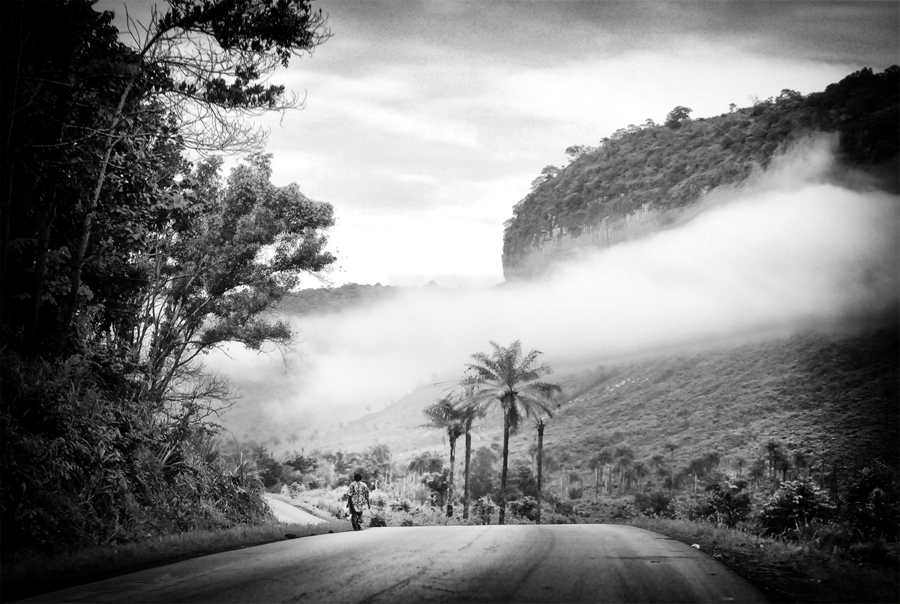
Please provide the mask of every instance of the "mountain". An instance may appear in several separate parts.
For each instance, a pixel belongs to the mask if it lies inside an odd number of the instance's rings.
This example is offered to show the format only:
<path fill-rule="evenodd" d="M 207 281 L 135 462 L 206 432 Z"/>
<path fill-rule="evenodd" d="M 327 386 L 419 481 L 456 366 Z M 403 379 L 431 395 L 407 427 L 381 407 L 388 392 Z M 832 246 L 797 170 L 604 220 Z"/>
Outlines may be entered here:
<path fill-rule="evenodd" d="M 569 257 L 580 247 L 605 247 L 654 232 L 681 220 L 697 200 L 710 191 L 736 185 L 769 164 L 774 156 L 791 143 L 816 132 L 833 132 L 839 137 L 838 157 L 843 167 L 866 173 L 876 187 L 896 193 L 900 190 L 900 164 L 898 160 L 900 121 L 900 67 L 892 66 L 880 74 L 864 68 L 821 92 L 805 95 L 786 89 L 778 96 L 715 117 L 691 119 L 689 107 L 675 107 L 661 126 L 648 119 L 644 125 L 620 129 L 595 147 L 574 146 L 567 149 L 572 163 L 561 169 L 548 165 L 534 182 L 532 192 L 514 206 L 512 216 L 505 224 L 502 265 L 507 280 L 535 276 L 559 259 Z M 835 174 L 836 180 L 853 178 L 849 173 Z"/>
<path fill-rule="evenodd" d="M 682 466 L 707 453 L 718 452 L 724 464 L 758 459 L 770 439 L 782 444 L 788 452 L 801 452 L 817 467 L 825 461 L 829 467 L 854 468 L 877 456 L 898 467 L 900 452 L 900 327 L 896 326 L 852 331 L 806 332 L 787 337 L 649 357 L 554 377 L 563 388 L 561 408 L 545 429 L 545 452 L 569 466 L 586 470 L 591 457 L 604 447 L 629 446 L 639 461 L 661 453 Z M 446 392 L 446 384 L 419 389 L 388 408 L 348 423 L 339 431 L 323 435 L 310 445 L 311 449 L 363 451 L 374 444 L 388 444 L 397 460 L 426 449 L 448 452 L 439 433 L 420 427 L 425 423 L 422 409 Z M 498 414 L 479 424 L 475 447 L 501 442 L 501 422 Z M 529 422 L 511 440 L 511 457 L 526 460 L 535 434 Z"/>

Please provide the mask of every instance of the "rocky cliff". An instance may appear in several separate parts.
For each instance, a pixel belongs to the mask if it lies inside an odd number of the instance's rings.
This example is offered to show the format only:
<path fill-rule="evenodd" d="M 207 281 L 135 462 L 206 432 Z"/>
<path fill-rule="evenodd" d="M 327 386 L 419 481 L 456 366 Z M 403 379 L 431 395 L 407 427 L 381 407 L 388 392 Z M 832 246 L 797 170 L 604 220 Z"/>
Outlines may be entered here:
<path fill-rule="evenodd" d="M 900 123 L 900 67 L 893 66 L 878 74 L 866 68 L 819 92 L 805 95 L 786 89 L 779 96 L 711 118 L 691 119 L 689 107 L 675 107 L 662 125 L 649 120 L 641 126 L 631 125 L 603 139 L 597 147 L 570 147 L 571 164 L 561 169 L 549 165 L 533 183 L 533 191 L 516 205 L 504 231 L 503 264 L 506 279 L 528 278 L 540 274 L 558 260 L 577 254 L 580 249 L 607 246 L 649 234 L 683 219 L 704 194 L 723 187 L 734 186 L 770 163 L 773 157 L 789 144 L 817 132 L 835 133 L 840 164 L 873 174 L 879 187 L 894 192 L 900 190 L 898 162 Z"/>

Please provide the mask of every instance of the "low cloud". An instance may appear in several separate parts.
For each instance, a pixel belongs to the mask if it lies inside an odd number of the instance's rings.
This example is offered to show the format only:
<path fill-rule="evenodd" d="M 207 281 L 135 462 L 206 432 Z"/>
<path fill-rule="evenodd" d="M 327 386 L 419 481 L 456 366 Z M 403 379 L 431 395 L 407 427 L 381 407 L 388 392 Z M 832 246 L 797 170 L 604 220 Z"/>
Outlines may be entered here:
<path fill-rule="evenodd" d="M 520 339 L 524 348 L 544 351 L 543 359 L 559 371 L 654 351 L 795 330 L 799 328 L 896 315 L 900 288 L 900 202 L 896 196 L 872 190 L 851 189 L 832 182 L 833 158 L 825 138 L 780 159 L 749 186 L 705 200 L 709 207 L 685 223 L 643 239 L 593 252 L 559 268 L 544 279 L 479 290 L 418 289 L 372 306 L 331 315 L 293 318 L 301 342 L 286 362 L 235 352 L 238 362 L 214 359 L 216 365 L 239 383 L 269 384 L 278 395 L 268 397 L 269 408 L 286 417 L 315 415 L 341 421 L 399 398 L 425 382 L 458 379 L 473 352 L 488 352 L 490 339 L 504 345 Z"/>

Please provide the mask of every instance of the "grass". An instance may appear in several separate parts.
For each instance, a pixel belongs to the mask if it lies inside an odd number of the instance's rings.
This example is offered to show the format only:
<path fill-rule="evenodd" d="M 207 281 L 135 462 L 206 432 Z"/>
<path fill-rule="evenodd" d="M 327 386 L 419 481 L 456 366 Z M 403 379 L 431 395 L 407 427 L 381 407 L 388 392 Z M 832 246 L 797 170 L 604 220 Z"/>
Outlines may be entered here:
<path fill-rule="evenodd" d="M 900 576 L 897 568 L 857 562 L 804 545 L 793 544 L 773 539 L 762 538 L 752 534 L 692 521 L 639 517 L 629 523 L 653 531 L 690 545 L 698 544 L 701 550 L 714 557 L 760 589 L 773 604 L 838 602 L 893 603 L 900 601 Z"/>
<path fill-rule="evenodd" d="M 257 526 L 240 526 L 229 529 L 210 531 L 195 531 L 138 542 L 74 549 L 49 557 L 33 557 L 6 564 L 0 570 L 1 600 L 7 602 L 137 571 L 210 554 L 266 544 L 287 539 L 286 535 L 301 537 L 351 530 L 348 522 L 332 519 L 317 525 L 306 525 L 274 522 Z M 295 505 L 289 498 L 277 497 Z"/>

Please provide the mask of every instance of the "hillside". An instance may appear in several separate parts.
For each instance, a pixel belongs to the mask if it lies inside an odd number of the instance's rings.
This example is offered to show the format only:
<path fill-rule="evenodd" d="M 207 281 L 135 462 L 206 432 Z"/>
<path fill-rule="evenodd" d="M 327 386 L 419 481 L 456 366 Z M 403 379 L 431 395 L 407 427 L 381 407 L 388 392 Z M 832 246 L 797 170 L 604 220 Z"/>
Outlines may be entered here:
<path fill-rule="evenodd" d="M 597 147 L 569 147 L 570 164 L 561 169 L 549 165 L 534 182 L 532 191 L 516 205 L 504 231 L 503 264 L 506 279 L 525 278 L 541 273 L 552 260 L 566 257 L 580 246 L 607 247 L 621 241 L 638 238 L 676 222 L 691 204 L 709 191 L 738 184 L 771 161 L 774 155 L 788 144 L 817 131 L 838 133 L 840 164 L 868 173 L 877 187 L 897 193 L 900 188 L 898 158 L 900 123 L 900 68 L 894 66 L 878 74 L 866 68 L 819 92 L 805 96 L 787 89 L 780 95 L 716 117 L 691 119 L 689 107 L 675 107 L 662 125 L 649 120 L 641 126 L 630 125 L 603 139 Z M 834 175 L 838 179 L 847 179 L 847 174 Z"/>
<path fill-rule="evenodd" d="M 783 444 L 788 452 L 802 452 L 816 468 L 824 461 L 831 466 L 852 468 L 878 456 L 897 467 L 900 454 L 900 416 L 898 412 L 900 352 L 900 330 L 895 326 L 862 332 L 834 333 L 807 332 L 784 338 L 655 357 L 601 367 L 573 375 L 554 376 L 564 388 L 563 405 L 545 431 L 545 451 L 568 466 L 587 470 L 589 459 L 604 446 L 625 445 L 633 448 L 637 460 L 645 460 L 654 454 L 664 454 L 681 466 L 713 450 L 721 455 L 723 468 L 742 457 L 747 464 L 760 457 L 763 446 L 771 439 Z M 416 391 L 389 408 L 347 424 L 339 433 L 325 434 L 314 446 L 330 450 L 341 449 L 361 451 L 374 444 L 387 444 L 397 457 L 425 449 L 446 451 L 439 434 L 422 429 L 422 408 L 444 392 L 439 386 Z M 530 425 L 511 440 L 511 456 L 525 461 L 534 438 Z M 501 441 L 499 416 L 482 423 L 475 447 Z M 675 445 L 674 453 L 666 449 L 667 442 Z"/>

